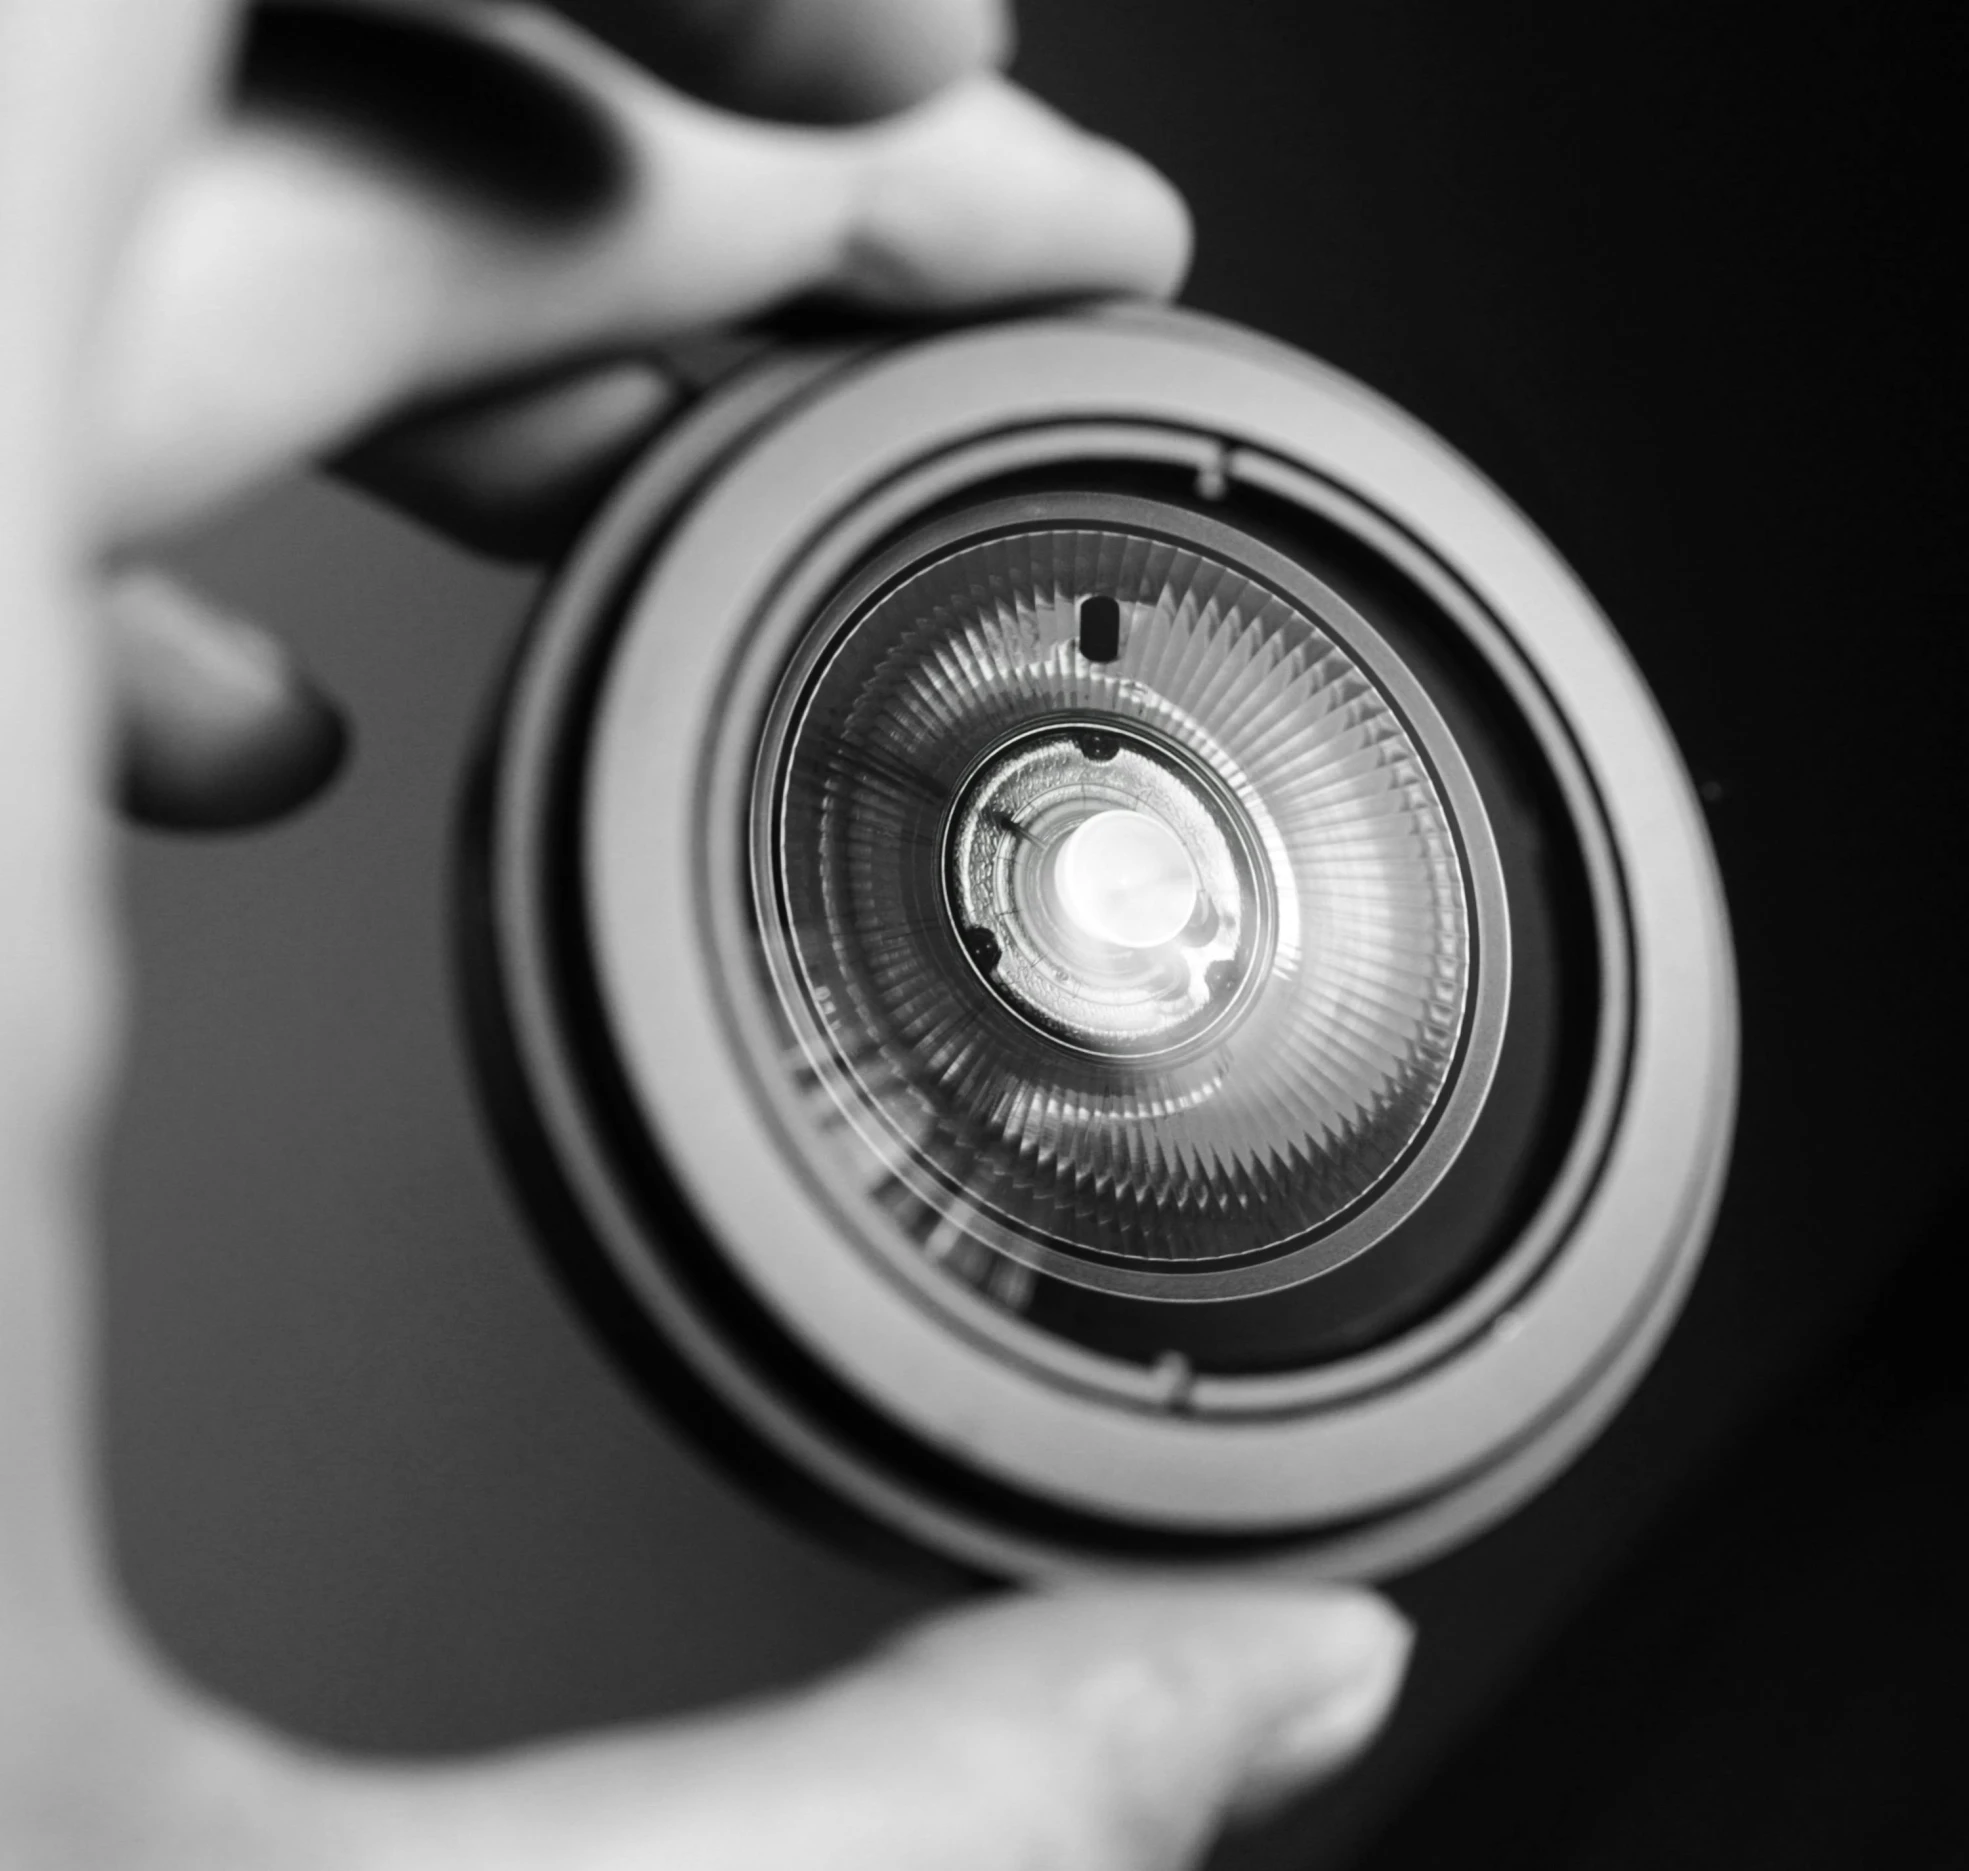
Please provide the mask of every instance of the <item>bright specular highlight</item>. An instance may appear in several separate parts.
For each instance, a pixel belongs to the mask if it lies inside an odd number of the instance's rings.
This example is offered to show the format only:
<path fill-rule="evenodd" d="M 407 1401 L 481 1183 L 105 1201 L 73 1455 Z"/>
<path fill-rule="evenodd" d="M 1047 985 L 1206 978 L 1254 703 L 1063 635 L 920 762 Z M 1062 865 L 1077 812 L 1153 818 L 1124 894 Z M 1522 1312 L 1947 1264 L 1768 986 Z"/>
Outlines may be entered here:
<path fill-rule="evenodd" d="M 1177 833 L 1149 814 L 1113 808 L 1087 817 L 1061 842 L 1054 873 L 1059 896 L 1069 918 L 1089 935 L 1123 948 L 1146 949 L 1168 945 L 1188 926 L 1198 907 L 1197 873 Z"/>

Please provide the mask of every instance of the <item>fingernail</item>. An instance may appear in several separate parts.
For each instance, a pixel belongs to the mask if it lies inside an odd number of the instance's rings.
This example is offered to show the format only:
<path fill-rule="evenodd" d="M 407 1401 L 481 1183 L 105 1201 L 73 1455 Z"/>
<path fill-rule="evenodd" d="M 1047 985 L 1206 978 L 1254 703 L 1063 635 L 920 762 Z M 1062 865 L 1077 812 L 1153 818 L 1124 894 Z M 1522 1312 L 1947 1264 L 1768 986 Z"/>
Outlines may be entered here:
<path fill-rule="evenodd" d="M 1235 1802 L 1234 1817 L 1246 1822 L 1260 1819 L 1325 1781 L 1356 1758 L 1379 1732 L 1398 1698 L 1413 1642 L 1412 1626 L 1384 1601 L 1364 1598 L 1348 1627 L 1345 1652 L 1334 1658 L 1312 1702 L 1288 1715 L 1250 1766 Z"/>

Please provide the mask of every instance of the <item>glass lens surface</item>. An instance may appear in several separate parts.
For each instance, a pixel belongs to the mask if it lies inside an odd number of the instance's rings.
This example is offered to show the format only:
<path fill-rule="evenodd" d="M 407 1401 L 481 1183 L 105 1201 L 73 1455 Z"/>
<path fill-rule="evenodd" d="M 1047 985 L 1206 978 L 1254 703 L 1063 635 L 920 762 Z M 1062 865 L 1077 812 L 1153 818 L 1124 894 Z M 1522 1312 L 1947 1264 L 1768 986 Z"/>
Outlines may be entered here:
<path fill-rule="evenodd" d="M 926 1254 L 970 1279 L 997 1256 L 1064 1276 L 1107 1263 L 1180 1273 L 1290 1251 L 1363 1202 L 1417 1143 L 1452 1078 L 1471 993 L 1472 919 L 1456 831 L 1426 757 L 1397 706 L 1330 624 L 1250 571 L 1181 540 L 1104 524 L 1030 525 L 1001 530 L 934 555 L 823 628 L 826 640 L 796 668 L 752 803 L 766 856 L 755 882 L 769 973 L 792 1041 L 786 1059 L 823 1147 L 879 1198 Z"/>

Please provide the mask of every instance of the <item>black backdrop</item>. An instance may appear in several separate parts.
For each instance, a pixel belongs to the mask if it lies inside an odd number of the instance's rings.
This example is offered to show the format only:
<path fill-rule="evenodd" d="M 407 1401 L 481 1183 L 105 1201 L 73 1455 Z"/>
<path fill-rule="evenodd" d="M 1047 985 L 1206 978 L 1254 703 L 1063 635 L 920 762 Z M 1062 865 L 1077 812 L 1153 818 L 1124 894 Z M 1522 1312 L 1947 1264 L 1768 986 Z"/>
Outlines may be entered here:
<path fill-rule="evenodd" d="M 1237 0 L 1207 8 L 1060 0 L 1027 8 L 1018 72 L 1058 104 L 1152 155 L 1190 194 L 1201 236 L 1190 300 L 1316 350 L 1405 403 L 1488 469 L 1559 543 L 1628 638 L 1704 786 L 1737 926 L 1747 1049 L 1738 1157 L 1712 1257 L 1662 1365 L 1588 1460 L 1510 1525 L 1397 1588 L 1424 1632 L 1411 1696 L 1384 1748 L 1352 1778 L 1224 1854 L 1226 1865 L 1311 1867 L 1349 1862 L 1399 1813 L 1373 1863 L 1610 1862 L 1605 1814 L 1692 1864 L 1742 1828 L 1650 1835 L 1646 1815 L 1728 1802 L 1800 1815 L 1784 1859 L 1835 1836 L 1844 1862 L 1915 1859 L 1884 1808 L 1917 1796 L 1936 1671 L 1878 1662 L 1886 1646 L 1929 1652 L 1942 1634 L 1905 1595 L 1862 1670 L 1788 1678 L 1797 1658 L 1875 1614 L 1870 1558 L 1933 1548 L 1961 1459 L 1931 1388 L 1911 1415 L 1878 1373 L 1948 1362 L 1949 1199 L 1959 1179 L 1963 862 L 1961 344 L 1938 295 L 1963 211 L 1947 122 L 1922 97 L 1948 46 L 1910 10 L 1373 5 Z M 286 626 L 357 703 L 361 755 L 334 799 L 295 828 L 214 846 L 132 841 L 139 1023 L 109 1199 L 110 1461 L 122 1564 L 139 1607 L 182 1665 L 279 1722 L 338 1744 L 422 1753 L 699 1704 L 822 1664 L 925 1600 L 762 1519 L 635 1413 L 533 1272 L 472 1120 L 445 999 L 441 879 L 451 792 L 473 715 L 526 590 L 320 485 L 285 489 L 185 553 L 207 582 Z M 1736 1605 L 1767 1609 L 1731 1680 L 1829 1709 L 1865 1708 L 1884 1761 L 1828 1832 L 1811 1797 L 1841 1757 L 1832 1717 L 1792 1747 L 1716 1677 Z M 1921 1284 L 1848 1344 L 1926 1231 Z"/>

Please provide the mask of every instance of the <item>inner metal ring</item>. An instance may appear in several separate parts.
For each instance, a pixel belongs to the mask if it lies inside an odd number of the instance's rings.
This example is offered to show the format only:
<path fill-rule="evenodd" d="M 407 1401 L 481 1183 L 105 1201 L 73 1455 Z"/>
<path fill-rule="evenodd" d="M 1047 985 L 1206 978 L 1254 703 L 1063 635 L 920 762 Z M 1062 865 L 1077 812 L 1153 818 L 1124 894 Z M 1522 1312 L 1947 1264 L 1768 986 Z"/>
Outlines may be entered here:
<path fill-rule="evenodd" d="M 1060 719 L 1019 733 L 981 758 L 951 813 L 945 843 L 946 886 L 953 923 L 980 980 L 1016 1014 L 1060 1043 L 1108 1057 L 1159 1058 L 1202 1043 L 1244 1010 L 1272 961 L 1276 920 L 1271 880 L 1246 808 L 1173 744 L 1090 716 Z M 1187 859 L 1194 886 L 1190 915 L 1171 941 L 1128 948 L 1082 937 L 1070 907 L 1060 902 L 1059 872 L 1078 832 L 1098 818 L 1138 814 L 1167 829 Z"/>

